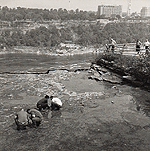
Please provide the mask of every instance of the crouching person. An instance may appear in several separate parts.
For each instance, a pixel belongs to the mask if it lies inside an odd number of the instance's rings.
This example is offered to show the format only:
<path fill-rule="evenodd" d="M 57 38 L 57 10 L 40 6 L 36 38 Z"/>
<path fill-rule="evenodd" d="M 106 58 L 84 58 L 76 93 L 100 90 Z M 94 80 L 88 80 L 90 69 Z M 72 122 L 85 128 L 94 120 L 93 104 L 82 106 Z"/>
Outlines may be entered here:
<path fill-rule="evenodd" d="M 30 114 L 30 117 L 32 121 L 32 126 L 36 128 L 40 125 L 43 119 L 43 114 L 42 116 L 41 112 L 36 109 L 27 109 L 27 113 Z"/>
<path fill-rule="evenodd" d="M 39 111 L 42 111 L 42 109 L 47 109 L 45 108 L 49 109 L 51 107 L 48 106 L 48 102 L 49 96 L 47 94 L 46 96 L 37 102 L 37 109 L 38 107 Z"/>
<path fill-rule="evenodd" d="M 22 130 L 26 129 L 27 126 L 33 122 L 30 120 L 30 118 L 29 114 L 25 111 L 24 110 L 23 108 L 22 110 L 17 113 L 16 112 L 15 118 L 15 122 L 17 126 L 17 130 Z"/>
<path fill-rule="evenodd" d="M 51 109 L 54 110 L 59 110 L 62 106 L 62 102 L 59 98 L 51 96 L 50 98 L 51 100 Z"/>

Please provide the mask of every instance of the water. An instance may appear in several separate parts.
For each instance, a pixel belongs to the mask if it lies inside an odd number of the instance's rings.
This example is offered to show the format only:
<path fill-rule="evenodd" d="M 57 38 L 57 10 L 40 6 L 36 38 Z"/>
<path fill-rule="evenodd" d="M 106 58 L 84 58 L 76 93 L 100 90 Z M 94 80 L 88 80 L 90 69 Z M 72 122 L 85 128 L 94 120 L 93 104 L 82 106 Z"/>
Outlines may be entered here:
<path fill-rule="evenodd" d="M 149 132 L 150 124 L 149 120 L 150 112 L 150 93 L 141 89 L 126 85 L 112 84 L 103 81 L 99 82 L 87 78 L 88 71 L 76 72 L 77 73 L 57 70 L 48 74 L 0 74 L 0 83 L 1 87 L 0 92 L 0 102 L 1 106 L 0 119 L 0 128 L 1 144 L 0 150 L 71 150 L 73 147 L 76 150 L 135 150 L 149 151 Z M 28 71 L 39 72 L 44 72 L 50 69 L 63 69 L 88 68 L 92 60 L 94 60 L 97 55 L 93 54 L 69 56 L 54 56 L 25 54 L 6 54 L 4 55 L 0 55 L 0 63 L 1 65 L 0 72 L 24 72 Z M 62 97 L 63 107 L 59 112 L 47 112 L 43 113 L 44 119 L 39 128 L 35 129 L 28 128 L 26 131 L 16 131 L 16 126 L 14 122 L 14 113 L 18 111 L 22 108 L 28 108 L 35 107 L 35 105 L 40 98 L 39 94 L 45 95 L 46 90 L 60 92 L 57 88 L 62 85 L 58 85 L 60 81 L 60 75 L 64 77 L 66 73 L 70 75 L 69 80 L 64 80 L 65 88 L 64 93 L 60 93 L 59 97 Z M 75 96 L 64 95 L 66 89 L 77 92 L 77 97 Z M 136 106 L 141 105 L 141 111 L 136 110 Z M 101 95 L 100 91 L 106 95 Z M 89 93 L 83 93 L 85 92 L 91 92 Z"/>
<path fill-rule="evenodd" d="M 93 61 L 97 56 L 97 54 L 92 54 L 94 53 L 80 55 L 68 56 L 58 56 L 42 55 L 28 54 L 14 53 L 12 54 L 1 54 L 0 57 L 0 63 L 1 67 L 0 69 L 0 73 L 8 72 L 12 73 L 17 72 L 28 72 L 26 71 L 33 72 L 45 72 L 50 69 L 72 69 L 85 68 L 89 68 L 91 61 Z M 130 86 L 124 86 L 118 85 L 119 89 L 124 93 L 126 93 L 132 96 L 134 101 L 137 105 L 141 105 L 145 114 L 150 117 L 149 113 L 150 111 L 150 93 L 139 88 L 135 88 Z M 112 90 L 113 84 L 105 83 L 107 82 L 94 83 L 95 87 L 89 86 L 91 87 L 86 86 L 91 82 L 82 79 L 82 81 L 87 84 L 84 84 L 86 88 L 79 87 L 83 89 L 82 90 L 78 90 L 77 85 L 80 85 L 76 82 L 76 85 L 74 83 L 70 82 L 69 84 L 66 82 L 64 83 L 67 85 L 70 85 L 69 89 L 81 91 L 87 90 L 85 91 L 95 91 L 94 88 L 97 89 L 97 88 L 102 91 L 105 90 L 111 95 L 113 95 Z M 70 81 L 73 81 L 78 80 L 76 79 L 72 80 Z M 73 86 L 75 86 L 77 87 L 73 87 Z"/>
<path fill-rule="evenodd" d="M 67 68 L 72 68 L 72 65 L 82 67 L 88 67 L 92 60 L 93 60 L 98 56 L 95 54 L 88 54 L 69 56 L 58 56 L 42 55 L 28 54 L 14 53 L 12 54 L 1 54 L 0 57 L 0 63 L 1 67 L 0 69 L 0 73 L 4 72 L 8 72 L 25 71 L 44 72 L 50 69 L 54 69 Z"/>

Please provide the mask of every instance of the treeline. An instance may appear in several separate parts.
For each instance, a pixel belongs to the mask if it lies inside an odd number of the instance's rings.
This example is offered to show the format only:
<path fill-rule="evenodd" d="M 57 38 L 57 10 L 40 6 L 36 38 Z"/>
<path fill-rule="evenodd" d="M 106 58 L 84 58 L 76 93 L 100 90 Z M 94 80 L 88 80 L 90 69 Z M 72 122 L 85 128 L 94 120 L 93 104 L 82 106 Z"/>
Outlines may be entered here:
<path fill-rule="evenodd" d="M 103 28 L 100 23 L 97 22 L 97 24 L 93 24 L 85 25 L 82 24 L 72 25 L 66 28 L 65 27 L 57 29 L 55 25 L 51 25 L 47 28 L 43 26 L 25 32 L 25 33 L 19 29 L 3 30 L 0 37 L 0 43 L 1 43 L 7 46 L 17 46 L 21 45 L 26 46 L 33 46 L 35 47 L 40 46 L 47 47 L 59 45 L 62 42 L 68 41 L 72 41 L 74 43 L 82 45 L 96 45 L 109 43 L 109 41 L 110 37 L 116 40 L 117 43 L 132 43 L 136 42 L 137 38 L 144 42 L 146 38 L 150 40 L 150 26 L 145 23 L 112 23 L 106 24 Z"/>
<path fill-rule="evenodd" d="M 95 12 L 90 12 L 77 9 L 75 11 L 73 10 L 69 10 L 69 11 L 65 9 L 60 8 L 58 9 L 42 9 L 24 8 L 20 7 L 14 8 L 9 8 L 6 6 L 1 8 L 0 9 L 0 20 L 5 21 L 9 21 L 24 20 L 41 21 L 58 20 L 58 19 L 65 20 L 95 20 L 97 18 L 97 14 L 96 16 Z"/>

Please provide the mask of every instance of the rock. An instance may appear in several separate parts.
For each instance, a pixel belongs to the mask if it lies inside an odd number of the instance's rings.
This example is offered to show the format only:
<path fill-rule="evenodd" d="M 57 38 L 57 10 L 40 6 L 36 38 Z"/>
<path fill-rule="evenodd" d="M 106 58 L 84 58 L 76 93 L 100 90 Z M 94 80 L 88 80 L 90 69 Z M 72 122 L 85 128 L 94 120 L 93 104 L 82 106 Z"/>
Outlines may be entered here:
<path fill-rule="evenodd" d="M 94 76 L 97 77 L 101 76 L 100 75 L 98 72 L 94 72 Z"/>
<path fill-rule="evenodd" d="M 104 81 L 109 82 L 114 84 L 118 84 L 122 83 L 122 79 L 114 75 L 110 75 L 106 74 L 102 76 L 102 77 Z"/>
<path fill-rule="evenodd" d="M 123 79 L 131 81 L 135 80 L 136 79 L 131 76 L 123 76 Z"/>
<path fill-rule="evenodd" d="M 94 76 L 89 76 L 88 79 L 90 79 L 98 81 L 103 81 L 103 78 L 101 77 L 97 77 L 93 75 Z"/>

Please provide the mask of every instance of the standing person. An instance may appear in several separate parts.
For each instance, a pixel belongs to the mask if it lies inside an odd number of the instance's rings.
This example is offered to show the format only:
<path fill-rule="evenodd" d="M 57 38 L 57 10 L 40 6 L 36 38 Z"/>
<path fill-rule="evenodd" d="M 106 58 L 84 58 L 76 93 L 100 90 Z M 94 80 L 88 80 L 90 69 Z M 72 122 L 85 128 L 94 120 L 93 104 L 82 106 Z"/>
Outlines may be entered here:
<path fill-rule="evenodd" d="M 140 52 L 140 48 L 142 43 L 138 40 L 136 42 L 136 49 L 138 55 Z"/>
<path fill-rule="evenodd" d="M 111 50 L 113 54 L 115 49 L 116 44 L 117 44 L 115 40 L 111 38 Z"/>
<path fill-rule="evenodd" d="M 108 53 L 110 49 L 110 45 L 106 44 L 105 43 L 106 51 L 103 51 Z"/>
<path fill-rule="evenodd" d="M 39 110 L 40 111 L 43 109 L 49 108 L 48 109 L 50 108 L 48 104 L 48 102 L 49 96 L 47 94 L 46 96 L 37 102 L 37 107 Z"/>
<path fill-rule="evenodd" d="M 147 38 L 146 41 L 144 44 L 146 52 L 145 53 L 147 56 L 149 53 L 149 47 L 150 43 Z"/>
<path fill-rule="evenodd" d="M 16 112 L 15 118 L 15 122 L 17 126 L 17 130 L 22 130 L 26 129 L 26 126 L 29 126 L 27 125 L 33 122 L 30 120 L 29 114 L 25 111 L 24 110 L 23 108 L 22 110 L 17 113 Z"/>
<path fill-rule="evenodd" d="M 38 127 L 41 123 L 43 119 L 43 114 L 42 116 L 41 112 L 36 109 L 27 109 L 27 113 L 30 114 L 30 117 L 32 121 L 32 123 L 34 127 Z"/>
<path fill-rule="evenodd" d="M 59 110 L 62 106 L 62 102 L 59 98 L 51 96 L 50 98 L 52 102 L 51 103 L 51 109 L 54 110 Z"/>

